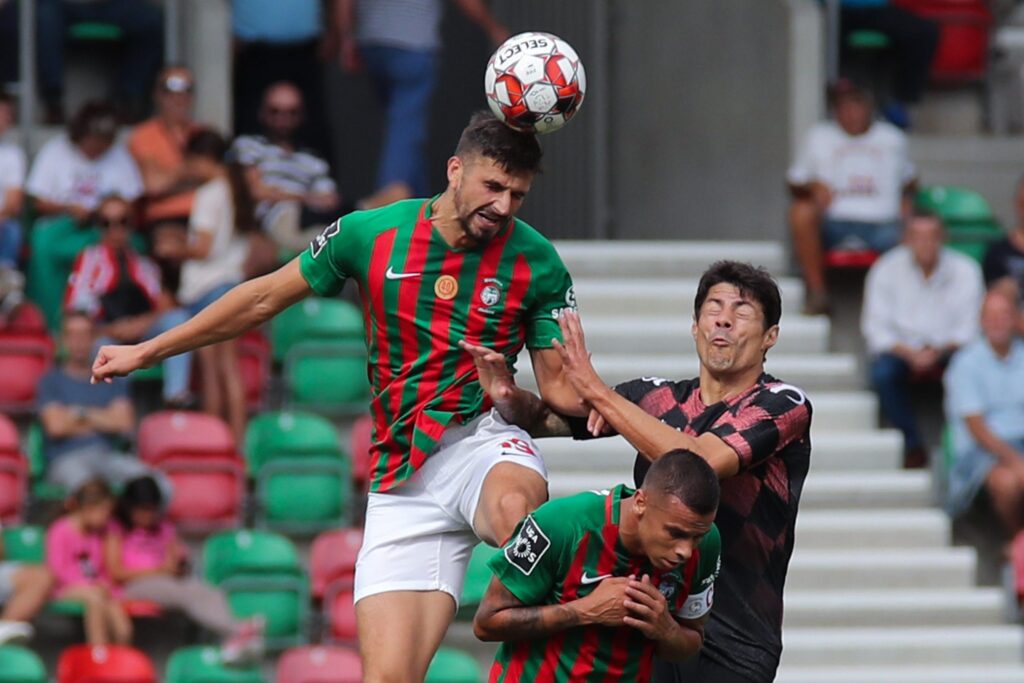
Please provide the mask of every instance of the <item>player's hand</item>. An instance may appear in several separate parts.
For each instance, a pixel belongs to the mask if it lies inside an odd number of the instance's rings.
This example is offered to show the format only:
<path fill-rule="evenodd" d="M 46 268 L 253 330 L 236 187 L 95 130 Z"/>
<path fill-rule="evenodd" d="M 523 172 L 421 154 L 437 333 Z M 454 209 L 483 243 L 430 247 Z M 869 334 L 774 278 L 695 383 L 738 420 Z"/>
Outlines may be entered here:
<path fill-rule="evenodd" d="M 460 340 L 458 345 L 472 356 L 479 375 L 479 381 L 486 394 L 496 403 L 512 398 L 515 392 L 516 387 L 514 379 L 508 368 L 506 358 L 498 352 L 483 346 L 472 344 L 464 340 Z"/>
<path fill-rule="evenodd" d="M 628 577 L 612 577 L 602 580 L 594 590 L 587 596 L 576 601 L 584 624 L 589 625 L 622 626 L 627 613 L 626 607 L 627 599 L 626 590 L 632 580 Z"/>
<path fill-rule="evenodd" d="M 552 343 L 562 360 L 564 374 L 573 388 L 584 402 L 588 400 L 607 388 L 593 367 L 589 351 L 587 350 L 584 333 L 579 314 L 574 311 L 564 311 L 558 319 L 564 342 L 553 339 Z"/>
<path fill-rule="evenodd" d="M 614 431 L 610 425 L 608 425 L 604 417 L 595 409 L 591 409 L 588 416 L 587 430 L 592 436 L 597 437 L 604 435 L 610 435 Z"/>
<path fill-rule="evenodd" d="M 635 628 L 648 638 L 655 641 L 661 641 L 668 637 L 675 627 L 675 622 L 668 608 L 666 597 L 652 584 L 648 575 L 644 575 L 641 580 L 631 579 L 626 589 L 626 598 L 625 606 L 628 612 L 623 621 L 625 625 Z"/>
<path fill-rule="evenodd" d="M 147 367 L 144 353 L 141 344 L 133 345 L 117 345 L 101 346 L 92 366 L 91 384 L 95 384 L 102 381 L 110 383 L 114 377 L 124 376 L 135 370 Z"/>

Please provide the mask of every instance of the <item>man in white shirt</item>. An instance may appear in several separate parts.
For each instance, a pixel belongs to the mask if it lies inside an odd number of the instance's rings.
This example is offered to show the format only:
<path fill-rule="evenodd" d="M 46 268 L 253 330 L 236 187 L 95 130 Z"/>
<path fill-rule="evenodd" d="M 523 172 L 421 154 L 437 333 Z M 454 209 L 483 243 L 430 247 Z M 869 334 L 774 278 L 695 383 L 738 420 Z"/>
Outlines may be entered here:
<path fill-rule="evenodd" d="M 0 318 L 11 311 L 21 301 L 24 279 L 17 266 L 22 242 L 22 227 L 20 222 L 26 166 L 25 154 L 22 148 L 13 141 L 4 139 L 14 120 L 14 106 L 11 97 L 0 92 Z"/>
<path fill-rule="evenodd" d="M 788 171 L 787 180 L 792 197 L 789 218 L 797 258 L 803 271 L 807 292 L 804 313 L 812 315 L 828 313 L 828 302 L 824 273 L 823 251 L 834 249 L 872 250 L 883 253 L 899 243 L 902 215 L 909 206 L 908 197 L 914 185 L 916 171 L 907 154 L 907 143 L 904 134 L 891 124 L 874 120 L 874 107 L 871 95 L 848 79 L 842 79 L 831 86 L 829 95 L 836 120 L 819 123 L 808 132 L 798 157 Z"/>
<path fill-rule="evenodd" d="M 916 209 L 906 223 L 903 244 L 889 251 L 876 262 L 867 275 L 861 323 L 861 327 L 871 358 L 871 381 L 879 397 L 882 412 L 886 419 L 904 433 L 904 466 L 919 467 L 926 465 L 926 452 L 919 432 L 908 392 L 908 384 L 915 379 L 937 379 L 952 353 L 975 337 L 978 329 L 978 314 L 984 293 L 984 285 L 980 267 L 971 258 L 943 246 L 944 230 L 940 219 L 933 213 Z"/>

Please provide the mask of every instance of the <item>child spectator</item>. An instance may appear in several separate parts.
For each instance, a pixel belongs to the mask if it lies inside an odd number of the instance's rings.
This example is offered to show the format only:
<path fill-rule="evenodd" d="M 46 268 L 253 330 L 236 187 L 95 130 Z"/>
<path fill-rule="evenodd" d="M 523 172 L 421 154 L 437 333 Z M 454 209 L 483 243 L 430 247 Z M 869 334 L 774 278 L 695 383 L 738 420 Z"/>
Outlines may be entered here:
<path fill-rule="evenodd" d="M 29 622 L 44 607 L 53 585 L 53 577 L 45 565 L 24 563 L 5 559 L 3 541 L 0 537 L 0 604 L 4 605 L 0 613 L 0 645 L 17 640 L 25 640 L 32 637 L 34 630 Z"/>
<path fill-rule="evenodd" d="M 223 593 L 200 580 L 185 575 L 187 551 L 179 539 L 173 526 L 163 515 L 163 499 L 158 485 L 150 476 L 129 481 L 118 500 L 115 519 L 106 538 L 105 554 L 106 566 L 113 581 L 117 583 L 127 599 L 150 601 L 182 611 L 198 624 L 223 638 L 222 660 L 230 664 L 258 658 L 262 655 L 262 622 L 259 618 L 239 623 L 233 619 Z"/>
<path fill-rule="evenodd" d="M 47 562 L 56 580 L 55 594 L 57 598 L 83 602 L 86 638 L 89 645 L 128 644 L 132 638 L 132 623 L 119 602 L 116 590 L 105 571 L 103 560 L 104 538 L 114 507 L 114 498 L 106 483 L 98 479 L 87 482 L 74 492 L 68 501 L 68 512 L 50 527 L 46 537 L 46 550 Z"/>

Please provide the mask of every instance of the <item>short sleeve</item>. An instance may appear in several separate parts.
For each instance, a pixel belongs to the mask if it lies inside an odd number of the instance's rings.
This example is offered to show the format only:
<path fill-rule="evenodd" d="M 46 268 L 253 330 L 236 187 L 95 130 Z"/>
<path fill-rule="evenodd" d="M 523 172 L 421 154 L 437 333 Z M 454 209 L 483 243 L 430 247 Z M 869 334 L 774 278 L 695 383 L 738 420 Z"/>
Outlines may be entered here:
<path fill-rule="evenodd" d="M 815 180 L 818 174 L 814 159 L 815 141 L 820 137 L 818 128 L 813 128 L 805 135 L 796 157 L 787 172 L 787 182 L 792 185 L 799 186 L 805 185 Z"/>
<path fill-rule="evenodd" d="M 311 243 L 309 247 L 300 256 L 300 269 L 303 276 L 312 289 L 321 296 L 333 296 L 338 294 L 342 289 L 346 280 L 356 274 L 355 262 L 361 255 L 361 242 L 360 237 L 364 232 L 365 221 L 362 219 L 366 212 L 354 212 L 330 224 Z"/>
<path fill-rule="evenodd" d="M 564 550 L 572 545 L 571 534 L 566 533 L 566 524 L 547 504 L 523 519 L 512 538 L 506 543 L 502 550 L 489 561 L 489 566 L 498 580 L 523 604 L 532 605 L 544 603 L 559 580 L 563 578 L 567 568 L 563 567 Z"/>
<path fill-rule="evenodd" d="M 714 599 L 714 585 L 721 568 L 721 538 L 717 527 L 713 524 L 699 545 L 699 551 L 698 566 L 691 580 L 688 594 L 680 607 L 676 612 L 677 617 L 683 619 L 699 619 L 710 612 Z"/>
<path fill-rule="evenodd" d="M 971 416 L 984 414 L 988 405 L 983 383 L 979 380 L 983 373 L 979 372 L 973 360 L 974 345 L 965 347 L 954 354 L 944 375 L 944 394 L 949 413 L 947 419 L 961 419 Z"/>
<path fill-rule="evenodd" d="M 46 200 L 55 201 L 58 190 L 56 186 L 58 175 L 56 171 L 57 157 L 59 153 L 56 147 L 60 142 L 59 138 L 55 138 L 45 145 L 38 153 L 31 167 L 26 183 L 26 192 L 32 196 Z"/>
<path fill-rule="evenodd" d="M 552 348 L 552 338 L 562 339 L 558 322 L 558 314 L 565 309 L 577 310 L 577 304 L 573 283 L 568 271 L 553 246 L 548 245 L 548 253 L 537 267 L 534 277 L 532 303 L 528 311 L 526 344 L 529 349 L 543 349 Z"/>
<path fill-rule="evenodd" d="M 779 383 L 766 386 L 757 391 L 751 399 L 746 400 L 734 411 L 727 411 L 709 431 L 723 440 L 738 454 L 741 472 L 758 464 L 808 433 L 811 417 L 811 406 L 804 392 L 795 386 Z"/>
<path fill-rule="evenodd" d="M 193 205 L 189 220 L 189 232 L 201 232 L 216 233 L 221 229 L 224 222 L 224 214 L 225 208 L 232 199 L 220 190 L 225 186 L 215 183 L 208 183 L 197 190 L 194 198 Z"/>

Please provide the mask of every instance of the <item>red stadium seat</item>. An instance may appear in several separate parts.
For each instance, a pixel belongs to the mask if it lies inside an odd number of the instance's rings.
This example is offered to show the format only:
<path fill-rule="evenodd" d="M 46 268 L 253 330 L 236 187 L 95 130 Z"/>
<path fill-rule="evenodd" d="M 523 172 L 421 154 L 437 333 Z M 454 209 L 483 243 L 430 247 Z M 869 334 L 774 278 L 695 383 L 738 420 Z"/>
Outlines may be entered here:
<path fill-rule="evenodd" d="M 310 553 L 311 594 L 317 600 L 323 600 L 329 586 L 339 581 L 351 583 L 354 576 L 356 559 L 363 540 L 363 531 L 359 528 L 348 528 L 323 533 L 317 536 L 313 542 Z"/>
<path fill-rule="evenodd" d="M 335 646 L 306 646 L 286 650 L 278 661 L 275 678 L 275 683 L 359 683 L 363 680 L 361 661 L 358 653 L 352 649 Z"/>
<path fill-rule="evenodd" d="M 825 253 L 825 264 L 827 268 L 867 269 L 879 258 L 879 253 L 872 250 L 830 250 Z"/>
<path fill-rule="evenodd" d="M 325 622 L 327 626 L 327 638 L 327 642 L 356 643 L 358 636 L 356 621 L 353 592 L 350 586 L 337 583 L 333 589 L 329 591 L 324 601 Z"/>
<path fill-rule="evenodd" d="M 964 83 L 985 81 L 988 69 L 989 46 L 993 17 L 986 0 L 897 0 L 896 4 L 916 14 L 937 22 L 940 27 L 939 41 L 930 71 L 931 79 L 938 83 Z"/>
<path fill-rule="evenodd" d="M 26 301 L 18 306 L 7 319 L 4 331 L 12 333 L 33 335 L 45 338 L 49 336 L 46 326 L 45 318 L 39 308 L 33 303 Z"/>
<path fill-rule="evenodd" d="M 57 667 L 57 683 L 157 683 L 157 675 L 152 662 L 144 653 L 131 647 L 114 645 L 100 646 L 76 645 L 65 650 L 60 656 Z"/>
<path fill-rule="evenodd" d="M 53 346 L 49 338 L 33 334 L 8 332 L 0 334 L 0 377 L 4 378 L 0 385 L 0 410 L 11 413 L 24 414 L 32 412 L 35 406 L 36 389 L 40 378 L 47 372 L 52 362 Z"/>
<path fill-rule="evenodd" d="M 353 425 L 351 435 L 350 451 L 352 459 L 352 476 L 354 482 L 360 490 L 364 490 L 369 480 L 370 472 L 370 451 L 372 440 L 373 420 L 368 414 L 358 418 Z"/>
<path fill-rule="evenodd" d="M 246 400 L 247 408 L 251 411 L 258 411 L 263 407 L 265 398 L 266 389 L 269 382 L 271 365 L 271 350 L 269 341 L 259 330 L 252 330 L 241 337 L 238 344 L 239 356 L 239 364 Z"/>
<path fill-rule="evenodd" d="M 21 452 L 21 447 L 17 428 L 13 421 L 5 415 L 0 414 L 0 453 L 11 452 Z"/>
<path fill-rule="evenodd" d="M 139 458 L 151 464 L 158 464 L 168 456 L 181 457 L 191 453 L 200 456 L 236 456 L 236 446 L 230 429 L 224 421 L 216 416 L 194 411 L 159 411 L 149 415 L 140 422 L 138 434 L 138 450 Z"/>
<path fill-rule="evenodd" d="M 20 522 L 26 499 L 29 476 L 29 463 L 22 452 L 16 427 L 8 417 L 0 414 L 0 520 L 5 524 L 12 524 Z"/>

